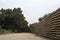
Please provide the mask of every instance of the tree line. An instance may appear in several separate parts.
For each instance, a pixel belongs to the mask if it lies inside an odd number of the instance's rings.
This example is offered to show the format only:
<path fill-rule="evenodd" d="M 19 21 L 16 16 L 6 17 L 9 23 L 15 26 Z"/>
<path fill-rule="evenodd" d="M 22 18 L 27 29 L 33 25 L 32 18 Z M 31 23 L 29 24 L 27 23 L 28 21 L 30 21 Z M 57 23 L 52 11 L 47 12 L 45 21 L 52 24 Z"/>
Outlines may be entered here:
<path fill-rule="evenodd" d="M 0 29 L 2 29 L 14 32 L 30 32 L 30 27 L 29 29 L 27 20 L 25 20 L 25 18 L 23 14 L 22 15 L 22 11 L 21 8 L 8 9 L 3 9 L 3 7 L 0 11 Z"/>

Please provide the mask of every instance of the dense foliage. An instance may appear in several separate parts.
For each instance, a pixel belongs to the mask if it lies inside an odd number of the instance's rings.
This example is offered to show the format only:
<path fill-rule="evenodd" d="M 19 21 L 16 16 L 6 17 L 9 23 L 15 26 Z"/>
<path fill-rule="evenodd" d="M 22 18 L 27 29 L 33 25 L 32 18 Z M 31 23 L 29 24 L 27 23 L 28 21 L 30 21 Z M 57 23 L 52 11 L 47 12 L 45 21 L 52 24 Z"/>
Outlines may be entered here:
<path fill-rule="evenodd" d="M 49 14 L 45 14 L 44 16 L 39 18 L 38 20 L 41 21 L 48 16 L 52 14 L 50 12 Z"/>
<path fill-rule="evenodd" d="M 28 26 L 28 23 L 25 19 L 24 14 L 23 16 L 21 8 L 8 9 L 3 9 L 3 7 L 0 11 L 0 29 L 9 30 L 13 32 L 29 32 L 30 30 Z"/>

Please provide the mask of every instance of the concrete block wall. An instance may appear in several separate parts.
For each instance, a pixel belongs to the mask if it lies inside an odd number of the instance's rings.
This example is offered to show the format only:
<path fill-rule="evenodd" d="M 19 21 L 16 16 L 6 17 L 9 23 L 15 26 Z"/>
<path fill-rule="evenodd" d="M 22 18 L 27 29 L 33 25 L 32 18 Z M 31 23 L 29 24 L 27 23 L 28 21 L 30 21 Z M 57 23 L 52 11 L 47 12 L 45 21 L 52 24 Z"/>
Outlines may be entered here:
<path fill-rule="evenodd" d="M 33 33 L 37 34 L 38 35 L 43 36 L 54 39 L 60 39 L 60 8 L 58 9 L 52 13 L 52 14 L 48 16 L 40 22 L 35 24 L 31 25 L 34 31 Z"/>

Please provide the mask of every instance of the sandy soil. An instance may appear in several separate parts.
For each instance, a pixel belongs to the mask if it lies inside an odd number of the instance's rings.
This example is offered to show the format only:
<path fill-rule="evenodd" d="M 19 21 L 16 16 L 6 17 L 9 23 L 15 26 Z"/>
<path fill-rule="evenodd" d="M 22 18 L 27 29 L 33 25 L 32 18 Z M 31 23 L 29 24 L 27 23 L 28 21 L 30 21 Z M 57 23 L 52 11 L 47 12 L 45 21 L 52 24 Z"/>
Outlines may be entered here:
<path fill-rule="evenodd" d="M 10 34 L 4 35 L 0 35 L 0 40 L 48 40 L 48 39 L 41 37 L 36 36 L 35 34 L 27 33 L 16 33 L 14 34 Z"/>

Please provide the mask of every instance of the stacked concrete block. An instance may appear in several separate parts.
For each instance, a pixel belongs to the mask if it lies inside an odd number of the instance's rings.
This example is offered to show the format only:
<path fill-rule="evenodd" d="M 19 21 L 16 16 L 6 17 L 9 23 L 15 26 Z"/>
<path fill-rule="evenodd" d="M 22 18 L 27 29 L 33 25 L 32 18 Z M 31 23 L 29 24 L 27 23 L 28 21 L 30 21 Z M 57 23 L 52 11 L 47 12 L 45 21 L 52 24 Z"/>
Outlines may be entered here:
<path fill-rule="evenodd" d="M 55 11 L 50 15 L 48 16 L 40 22 L 36 24 L 31 25 L 34 31 L 34 33 L 36 33 L 38 35 L 43 36 L 54 39 L 60 39 L 60 7 L 59 9 Z M 34 25 L 34 26 L 33 27 L 33 25 Z"/>

